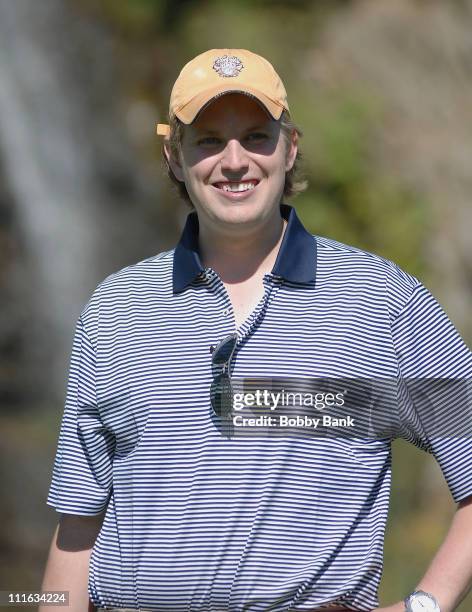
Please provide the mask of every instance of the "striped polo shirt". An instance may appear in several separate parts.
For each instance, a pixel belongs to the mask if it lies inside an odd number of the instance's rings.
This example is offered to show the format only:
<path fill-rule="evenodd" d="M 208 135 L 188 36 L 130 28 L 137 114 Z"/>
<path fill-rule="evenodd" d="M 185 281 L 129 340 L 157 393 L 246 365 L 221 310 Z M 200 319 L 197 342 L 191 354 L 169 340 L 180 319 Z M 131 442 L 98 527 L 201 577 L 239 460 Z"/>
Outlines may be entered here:
<path fill-rule="evenodd" d="M 210 404 L 210 387 L 215 373 L 209 348 L 236 330 L 238 337 L 230 368 L 232 377 L 270 377 L 375 379 L 392 377 L 472 379 L 472 355 L 440 306 L 420 281 L 383 257 L 307 232 L 291 206 L 281 203 L 280 212 L 288 222 L 273 270 L 263 277 L 265 295 L 237 331 L 229 295 L 218 273 L 202 266 L 198 253 L 198 216 L 190 212 L 178 246 L 108 275 L 96 288 L 78 317 L 72 350 L 66 400 L 47 503 L 62 513 L 90 516 L 107 510 L 90 559 L 89 594 L 96 606 L 152 609 L 158 612 L 225 612 L 300 611 L 335 603 L 364 612 L 377 606 L 391 478 L 391 437 L 364 437 L 268 435 L 226 436 Z M 404 399 L 406 417 L 399 434 L 436 457 L 456 503 L 472 493 L 472 445 L 471 436 L 432 437 L 424 433 L 413 399 Z"/>

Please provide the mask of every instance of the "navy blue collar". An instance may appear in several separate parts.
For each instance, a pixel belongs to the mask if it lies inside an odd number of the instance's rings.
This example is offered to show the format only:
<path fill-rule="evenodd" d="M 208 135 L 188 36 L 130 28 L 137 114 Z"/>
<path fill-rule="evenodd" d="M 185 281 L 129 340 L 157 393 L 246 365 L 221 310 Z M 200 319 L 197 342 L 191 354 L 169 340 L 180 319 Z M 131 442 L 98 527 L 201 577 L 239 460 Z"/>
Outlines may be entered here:
<path fill-rule="evenodd" d="M 305 228 L 299 219 L 294 208 L 286 204 L 280 204 L 281 216 L 287 220 L 287 225 L 272 272 L 273 275 L 279 276 L 289 281 L 299 283 L 309 283 L 315 281 L 316 262 L 316 240 Z M 173 292 L 180 292 L 198 276 L 204 270 L 199 256 L 198 245 L 199 226 L 197 212 L 193 211 L 188 216 L 180 239 L 174 251 L 173 264 Z"/>

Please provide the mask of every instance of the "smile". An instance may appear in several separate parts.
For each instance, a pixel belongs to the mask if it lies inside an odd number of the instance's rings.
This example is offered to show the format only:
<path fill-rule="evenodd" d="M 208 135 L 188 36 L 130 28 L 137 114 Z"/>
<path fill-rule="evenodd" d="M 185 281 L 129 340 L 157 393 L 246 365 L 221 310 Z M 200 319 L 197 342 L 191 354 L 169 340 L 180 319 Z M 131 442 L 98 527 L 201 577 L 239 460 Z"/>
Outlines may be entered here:
<path fill-rule="evenodd" d="M 256 179 L 252 179 L 250 180 L 238 182 L 232 181 L 217 182 L 212 185 L 216 188 L 226 192 L 239 193 L 253 190 L 260 181 Z"/>

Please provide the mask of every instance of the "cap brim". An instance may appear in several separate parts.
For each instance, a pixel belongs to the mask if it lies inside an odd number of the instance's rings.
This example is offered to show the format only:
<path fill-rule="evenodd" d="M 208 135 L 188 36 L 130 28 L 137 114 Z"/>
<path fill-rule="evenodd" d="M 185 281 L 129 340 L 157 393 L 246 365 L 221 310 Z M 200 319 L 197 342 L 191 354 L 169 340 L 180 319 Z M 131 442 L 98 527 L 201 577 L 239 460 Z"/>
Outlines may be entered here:
<path fill-rule="evenodd" d="M 241 93 L 253 98 L 264 108 L 273 119 L 277 120 L 281 117 L 284 107 L 267 96 L 262 92 L 252 87 L 238 84 L 233 87 L 228 84 L 208 90 L 197 95 L 184 106 L 173 113 L 185 124 L 191 124 L 204 109 L 211 104 L 214 99 L 220 96 L 231 93 Z"/>

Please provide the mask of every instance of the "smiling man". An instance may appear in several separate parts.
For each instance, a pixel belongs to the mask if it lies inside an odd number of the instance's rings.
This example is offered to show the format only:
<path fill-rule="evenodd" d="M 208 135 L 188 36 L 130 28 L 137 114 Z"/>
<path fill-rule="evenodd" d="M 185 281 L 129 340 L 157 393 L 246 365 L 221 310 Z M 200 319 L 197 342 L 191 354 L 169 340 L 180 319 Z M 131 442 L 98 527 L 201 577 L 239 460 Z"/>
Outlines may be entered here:
<path fill-rule="evenodd" d="M 170 147 L 165 148 L 170 168 L 177 180 L 184 183 L 198 214 L 199 228 L 200 256 L 205 265 L 216 270 L 226 280 L 237 329 L 265 292 L 262 279 L 273 267 L 286 225 L 280 213 L 280 204 L 284 189 L 286 173 L 293 167 L 297 152 L 297 131 L 285 136 L 279 122 L 270 117 L 253 98 L 237 93 L 230 93 L 218 98 L 200 113 L 197 119 L 183 133 L 180 158 L 173 156 Z"/>
<path fill-rule="evenodd" d="M 232 379 L 312 379 L 471 379 L 472 355 L 435 299 L 419 281 L 382 257 L 307 232 L 293 208 L 282 201 L 300 189 L 296 177 L 300 131 L 291 120 L 284 85 L 268 61 L 246 50 L 216 49 L 197 56 L 183 68 L 172 90 L 168 125 L 158 124 L 169 174 L 192 209 L 177 246 L 110 275 L 100 283 L 82 311 L 76 326 L 68 391 L 48 503 L 64 516 L 52 543 L 43 590 L 70 590 L 72 611 L 86 610 L 88 598 L 101 610 L 152 610 L 156 612 L 310 612 L 319 611 L 452 612 L 468 588 L 472 573 L 472 436 L 442 436 L 427 430 L 422 401 L 415 402 L 415 393 L 405 393 L 393 408 L 399 424 L 395 433 L 436 456 L 458 508 L 448 535 L 423 579 L 399 602 L 381 610 L 376 596 L 382 572 L 383 537 L 388 511 L 391 436 L 293 435 L 288 429 L 273 437 L 255 427 L 250 436 L 231 436 Z M 261 422 L 277 422 L 277 410 L 269 411 Z M 436 415 L 435 425 L 450 425 L 443 413 Z"/>

